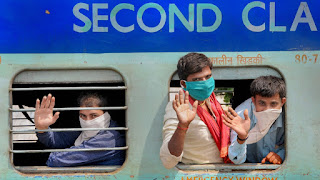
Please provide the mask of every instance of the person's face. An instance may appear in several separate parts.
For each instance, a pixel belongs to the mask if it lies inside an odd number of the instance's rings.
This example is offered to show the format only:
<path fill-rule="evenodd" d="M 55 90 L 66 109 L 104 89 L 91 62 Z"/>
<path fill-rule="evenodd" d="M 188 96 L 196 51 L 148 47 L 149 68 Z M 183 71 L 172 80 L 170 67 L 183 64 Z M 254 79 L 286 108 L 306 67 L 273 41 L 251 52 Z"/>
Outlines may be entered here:
<path fill-rule="evenodd" d="M 104 114 L 105 113 L 101 110 L 80 110 L 79 113 L 79 117 L 83 119 L 84 120 L 91 120 L 96 118 Z"/>
<path fill-rule="evenodd" d="M 207 66 L 203 68 L 201 72 L 194 73 L 189 75 L 186 80 L 187 81 L 203 81 L 207 80 L 212 77 L 212 73 L 210 68 L 211 67 Z M 183 86 L 186 87 L 185 83 L 186 82 L 182 80 L 180 81 Z"/>
<path fill-rule="evenodd" d="M 254 96 L 256 97 L 251 97 L 256 109 L 256 112 L 259 112 L 264 111 L 268 109 L 278 109 L 282 108 L 282 107 L 286 101 L 286 98 L 280 98 L 279 94 L 277 94 L 271 97 L 263 97 L 259 95 Z"/>

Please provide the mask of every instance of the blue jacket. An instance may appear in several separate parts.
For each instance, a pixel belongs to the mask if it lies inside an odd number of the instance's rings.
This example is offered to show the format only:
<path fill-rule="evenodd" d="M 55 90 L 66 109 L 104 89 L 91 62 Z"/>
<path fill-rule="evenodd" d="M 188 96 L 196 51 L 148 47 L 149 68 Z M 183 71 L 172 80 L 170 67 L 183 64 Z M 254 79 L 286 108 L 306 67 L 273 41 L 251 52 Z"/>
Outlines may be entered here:
<path fill-rule="evenodd" d="M 94 148 L 103 148 L 120 147 L 125 146 L 125 137 L 123 132 L 112 130 L 110 131 L 100 130 L 97 135 L 86 141 L 77 146 L 73 146 L 76 139 L 77 139 L 81 132 L 77 131 L 73 132 L 53 132 L 37 133 L 38 140 L 42 143 L 49 148 L 67 148 L 71 149 Z M 71 166 L 94 165 L 122 165 L 125 159 L 125 150 L 110 150 L 106 151 L 90 151 L 68 152 L 51 152 L 46 164 L 51 167 L 64 167 Z M 118 127 L 115 121 L 111 120 L 110 127 Z"/>

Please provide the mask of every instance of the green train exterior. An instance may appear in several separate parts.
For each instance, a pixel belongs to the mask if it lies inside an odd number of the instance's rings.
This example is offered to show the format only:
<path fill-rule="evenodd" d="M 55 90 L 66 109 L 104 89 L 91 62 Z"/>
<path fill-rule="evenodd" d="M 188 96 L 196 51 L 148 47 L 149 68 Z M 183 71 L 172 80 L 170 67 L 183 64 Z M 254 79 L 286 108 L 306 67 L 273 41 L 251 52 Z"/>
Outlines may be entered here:
<path fill-rule="evenodd" d="M 15 11 L 14 3 L 2 2 L 3 6 L 0 20 L 5 28 L 0 31 L 0 107 L 1 134 L 0 143 L 0 179 L 156 179 L 203 180 L 252 179 L 256 180 L 283 179 L 320 179 L 320 144 L 318 138 L 320 134 L 320 121 L 318 117 L 320 84 L 318 80 L 320 73 L 320 36 L 319 31 L 320 15 L 317 9 L 320 3 L 311 1 L 284 1 L 276 2 L 264 1 L 228 2 L 181 2 L 143 1 L 139 2 L 129 1 L 121 3 L 113 1 L 79 2 L 74 0 L 69 2 L 34 2 L 34 6 L 21 1 Z M 285 136 L 286 158 L 282 165 L 243 164 L 239 165 L 227 164 L 179 165 L 171 169 L 165 169 L 160 161 L 159 152 L 162 141 L 162 130 L 165 108 L 170 99 L 170 94 L 178 79 L 176 72 L 176 65 L 179 58 L 189 52 L 203 52 L 211 59 L 214 66 L 213 75 L 218 87 L 235 87 L 234 96 L 240 100 L 243 93 L 247 92 L 248 83 L 260 75 L 275 75 L 284 78 L 287 86 L 287 101 L 285 107 Z M 127 146 L 125 163 L 118 167 L 98 166 L 59 168 L 53 168 L 42 166 L 25 166 L 14 162 L 17 146 L 13 141 L 15 135 L 13 128 L 13 106 L 15 102 L 28 103 L 31 108 L 34 102 L 27 99 L 45 92 L 69 93 L 71 98 L 73 92 L 78 93 L 78 90 L 27 90 L 22 93 L 19 88 L 53 87 L 57 85 L 63 87 L 111 86 L 122 92 L 115 94 L 114 101 L 120 101 L 115 107 L 120 107 L 120 118 L 125 129 Z M 31 23 L 23 22 L 24 11 Z M 32 148 L 33 143 L 25 143 L 23 147 Z M 83 32 L 77 32 L 74 28 L 76 24 Z M 110 24 L 96 24 L 97 21 L 105 21 Z M 64 103 L 74 100 L 61 98 Z M 210 12 L 214 20 L 209 20 Z M 129 20 L 121 21 L 126 16 Z M 114 94 L 107 89 L 110 96 Z M 38 18 L 37 11 L 42 13 Z M 263 14 L 261 18 L 254 17 Z"/>

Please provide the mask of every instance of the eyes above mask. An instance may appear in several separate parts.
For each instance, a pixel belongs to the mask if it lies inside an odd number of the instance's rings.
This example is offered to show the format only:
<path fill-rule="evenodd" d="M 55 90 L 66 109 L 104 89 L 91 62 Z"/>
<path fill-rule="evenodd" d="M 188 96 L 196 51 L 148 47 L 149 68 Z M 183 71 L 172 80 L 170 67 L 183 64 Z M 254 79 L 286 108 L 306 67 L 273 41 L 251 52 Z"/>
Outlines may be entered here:
<path fill-rule="evenodd" d="M 207 80 L 203 81 L 185 81 L 186 87 L 187 88 L 183 88 L 184 90 L 189 92 L 190 96 L 197 100 L 202 101 L 208 98 L 212 93 L 215 87 L 215 82 L 213 78 L 214 77 L 212 77 Z"/>

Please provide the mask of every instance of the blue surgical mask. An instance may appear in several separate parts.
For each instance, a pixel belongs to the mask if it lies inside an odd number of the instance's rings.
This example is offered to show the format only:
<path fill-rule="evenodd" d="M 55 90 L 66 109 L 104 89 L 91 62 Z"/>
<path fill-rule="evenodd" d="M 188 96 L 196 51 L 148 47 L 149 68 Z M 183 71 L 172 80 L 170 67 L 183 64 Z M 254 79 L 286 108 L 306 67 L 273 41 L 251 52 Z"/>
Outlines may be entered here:
<path fill-rule="evenodd" d="M 186 85 L 186 88 L 183 88 L 184 90 L 189 92 L 190 96 L 197 100 L 202 101 L 208 98 L 212 93 L 215 87 L 215 82 L 213 78 L 214 77 L 212 77 L 207 80 L 203 81 L 185 81 Z"/>

